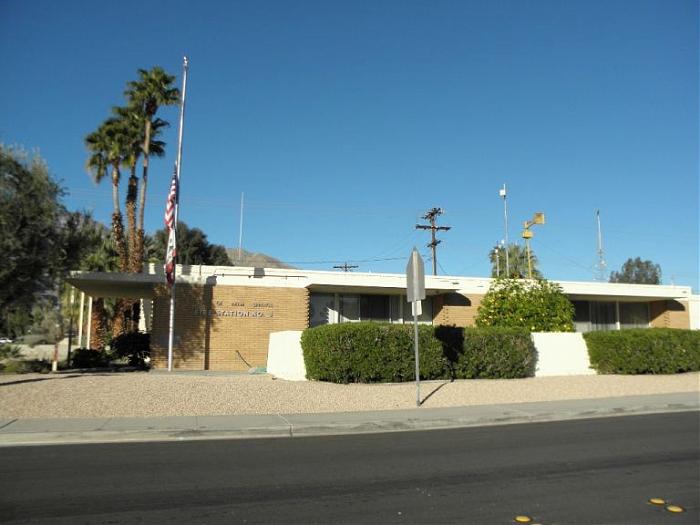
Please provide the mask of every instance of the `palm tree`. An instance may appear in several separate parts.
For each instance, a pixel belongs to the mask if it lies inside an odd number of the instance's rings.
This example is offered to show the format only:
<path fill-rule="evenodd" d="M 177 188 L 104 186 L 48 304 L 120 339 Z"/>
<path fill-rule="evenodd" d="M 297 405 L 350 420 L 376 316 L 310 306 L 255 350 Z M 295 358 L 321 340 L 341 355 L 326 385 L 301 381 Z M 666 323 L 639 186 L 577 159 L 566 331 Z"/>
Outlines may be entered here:
<path fill-rule="evenodd" d="M 128 265 L 126 241 L 124 235 L 122 216 L 119 201 L 120 168 L 128 154 L 129 136 L 128 129 L 124 122 L 114 118 L 109 118 L 98 129 L 87 136 L 85 142 L 90 153 L 86 166 L 88 170 L 92 175 L 95 182 L 99 183 L 107 174 L 108 168 L 111 168 L 112 194 L 113 207 L 112 220 L 112 230 L 115 246 L 119 259 L 119 267 L 120 271 L 126 271 Z"/>
<path fill-rule="evenodd" d="M 139 210 L 136 228 L 137 232 L 136 251 L 139 256 L 138 266 L 134 271 L 141 271 L 143 262 L 144 215 L 148 177 L 149 158 L 151 153 L 152 136 L 159 120 L 155 116 L 160 106 L 177 105 L 180 99 L 180 91 L 171 85 L 175 80 L 175 76 L 170 75 L 160 67 L 156 66 L 150 70 L 138 69 L 139 80 L 129 82 L 125 94 L 129 101 L 129 105 L 143 120 L 144 128 L 142 152 L 143 156 L 143 168 L 141 190 L 139 198 Z"/>
<path fill-rule="evenodd" d="M 81 260 L 80 266 L 80 270 L 107 272 L 116 270 L 118 265 L 118 257 L 112 243 L 107 239 L 102 239 L 101 243 Z M 111 315 L 107 310 L 104 298 L 99 297 L 97 298 L 92 298 L 91 335 L 90 334 L 91 348 L 100 350 L 104 349 L 107 338 L 107 334 L 109 325 L 108 318 L 114 317 L 113 312 Z M 117 300 L 116 310 L 120 309 L 120 304 Z"/>
<path fill-rule="evenodd" d="M 132 272 L 141 272 L 143 264 L 143 239 L 139 232 L 136 223 L 138 180 L 136 173 L 138 160 L 142 154 L 145 131 L 143 124 L 143 115 L 137 108 L 129 107 L 114 107 L 113 112 L 123 123 L 128 133 L 128 148 L 125 159 L 125 165 L 130 169 L 130 176 L 128 180 L 127 193 L 125 204 L 127 220 L 128 256 L 128 269 Z M 151 138 L 149 145 L 150 154 L 162 158 L 165 154 L 165 143 L 155 138 L 161 134 L 161 129 L 169 125 L 166 121 L 157 118 L 152 121 Z"/>
<path fill-rule="evenodd" d="M 489 253 L 489 259 L 492 265 L 491 274 L 492 277 L 523 278 L 527 278 L 528 274 L 528 261 L 526 248 L 514 243 L 508 244 L 509 275 L 506 275 L 505 256 L 505 247 L 497 244 Z M 542 274 L 537 268 L 538 260 L 535 254 L 531 252 L 532 274 L 533 278 L 539 279 L 542 278 Z"/>

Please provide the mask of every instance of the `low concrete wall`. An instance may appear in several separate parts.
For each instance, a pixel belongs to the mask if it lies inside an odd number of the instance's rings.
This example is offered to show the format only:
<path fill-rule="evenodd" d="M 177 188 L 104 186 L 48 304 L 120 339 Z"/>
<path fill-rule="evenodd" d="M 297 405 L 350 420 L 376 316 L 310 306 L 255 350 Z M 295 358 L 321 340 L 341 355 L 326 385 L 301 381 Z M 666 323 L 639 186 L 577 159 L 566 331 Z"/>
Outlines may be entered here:
<path fill-rule="evenodd" d="M 270 333 L 268 347 L 267 368 L 267 372 L 278 378 L 295 381 L 306 381 L 306 372 L 300 340 L 302 331 L 282 331 Z"/>
<path fill-rule="evenodd" d="M 695 330 L 700 330 L 700 295 L 692 295 L 689 299 L 688 305 L 689 311 L 690 325 L 690 329 Z"/>
<path fill-rule="evenodd" d="M 36 359 L 41 360 L 52 361 L 54 353 L 54 344 L 41 344 L 30 347 L 29 345 L 19 344 L 13 344 L 12 346 L 18 347 L 23 358 L 27 360 L 32 360 Z M 58 343 L 58 360 L 63 361 L 67 358 L 68 342 L 67 338 Z M 73 351 L 77 348 L 75 345 L 76 340 L 74 337 L 72 349 Z"/>
<path fill-rule="evenodd" d="M 591 368 L 586 344 L 581 333 L 531 333 L 538 355 L 538 359 L 535 377 L 573 375 L 595 375 L 596 371 Z M 278 378 L 295 381 L 307 381 L 303 354 L 300 342 L 302 331 L 282 331 L 270 333 L 268 352 L 267 372 Z"/>
<path fill-rule="evenodd" d="M 532 333 L 531 336 L 538 354 L 538 359 L 535 377 L 550 376 L 575 375 L 596 375 L 595 370 L 591 370 L 587 346 L 581 333 Z"/>

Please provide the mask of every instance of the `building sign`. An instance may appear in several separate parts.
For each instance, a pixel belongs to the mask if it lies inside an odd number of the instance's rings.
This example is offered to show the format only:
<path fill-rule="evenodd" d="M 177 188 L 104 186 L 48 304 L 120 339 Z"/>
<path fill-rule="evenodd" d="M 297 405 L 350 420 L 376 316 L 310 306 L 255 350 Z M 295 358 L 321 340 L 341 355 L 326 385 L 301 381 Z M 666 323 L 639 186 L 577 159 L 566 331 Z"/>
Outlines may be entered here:
<path fill-rule="evenodd" d="M 273 303 L 269 302 L 260 302 L 254 301 L 247 304 L 242 301 L 224 301 L 218 300 L 212 302 L 212 307 L 195 306 L 194 313 L 196 316 L 213 318 L 214 317 L 246 318 L 259 319 L 273 317 Z"/>

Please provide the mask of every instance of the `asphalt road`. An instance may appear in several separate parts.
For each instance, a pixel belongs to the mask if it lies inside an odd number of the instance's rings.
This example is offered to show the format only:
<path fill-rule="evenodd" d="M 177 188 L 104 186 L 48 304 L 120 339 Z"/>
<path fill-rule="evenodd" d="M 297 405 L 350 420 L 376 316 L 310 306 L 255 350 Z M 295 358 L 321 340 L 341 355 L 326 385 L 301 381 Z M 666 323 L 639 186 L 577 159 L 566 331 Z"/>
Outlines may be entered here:
<path fill-rule="evenodd" d="M 434 431 L 305 438 L 122 444 L 13 447 L 0 449 L 0 522 L 55 523 L 306 523 L 443 523 L 510 524 L 517 515 L 531 516 L 536 524 L 696 524 L 700 522 L 700 415 L 696 412 L 679 413 Z M 657 496 L 686 509 L 678 515 L 646 501 Z"/>

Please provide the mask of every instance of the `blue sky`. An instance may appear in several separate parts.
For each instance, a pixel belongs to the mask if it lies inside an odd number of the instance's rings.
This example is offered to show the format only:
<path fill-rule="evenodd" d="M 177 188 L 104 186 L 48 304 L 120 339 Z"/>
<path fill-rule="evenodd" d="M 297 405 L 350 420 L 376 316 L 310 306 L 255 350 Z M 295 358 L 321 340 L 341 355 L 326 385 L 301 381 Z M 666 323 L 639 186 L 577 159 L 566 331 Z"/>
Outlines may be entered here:
<path fill-rule="evenodd" d="M 698 6 L 695 0 L 489 1 L 409 1 L 123 2 L 31 1 L 0 0 L 0 142 L 37 149 L 69 192 L 64 201 L 70 209 L 88 209 L 106 223 L 111 210 L 109 185 L 94 185 L 84 169 L 86 155 L 83 140 L 120 103 L 126 82 L 135 78 L 137 69 L 159 65 L 181 78 L 182 55 L 190 58 L 179 218 L 205 231 L 212 242 L 232 247 L 238 244 L 240 194 L 245 192 L 244 249 L 263 252 L 303 268 L 328 270 L 336 263 L 359 261 L 360 271 L 402 272 L 414 244 L 427 256 L 428 233 L 414 230 L 420 216 L 432 206 L 446 210 L 439 223 L 452 226 L 437 250 L 441 274 L 488 276 L 487 252 L 503 235 L 503 208 L 497 192 L 504 182 L 509 188 L 510 240 L 518 240 L 522 222 L 538 210 L 546 213 L 547 224 L 536 229 L 532 246 L 545 277 L 567 280 L 593 280 L 597 261 L 595 211 L 600 208 L 608 269 L 617 270 L 627 258 L 639 256 L 661 264 L 664 282 L 698 286 Z M 165 197 L 176 152 L 177 110 L 169 107 L 160 115 L 170 121 L 167 158 L 152 162 L 146 223 L 148 232 L 161 228 Z"/>

